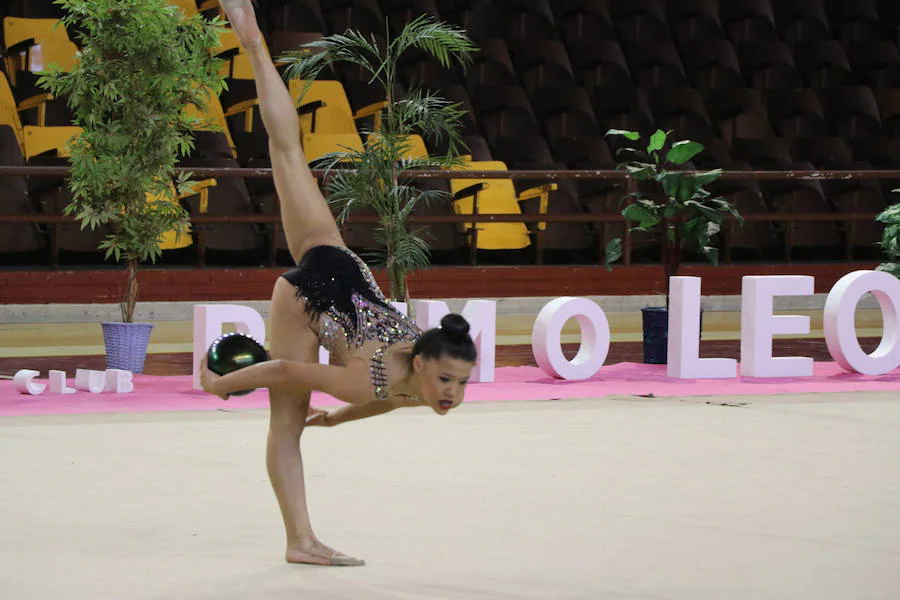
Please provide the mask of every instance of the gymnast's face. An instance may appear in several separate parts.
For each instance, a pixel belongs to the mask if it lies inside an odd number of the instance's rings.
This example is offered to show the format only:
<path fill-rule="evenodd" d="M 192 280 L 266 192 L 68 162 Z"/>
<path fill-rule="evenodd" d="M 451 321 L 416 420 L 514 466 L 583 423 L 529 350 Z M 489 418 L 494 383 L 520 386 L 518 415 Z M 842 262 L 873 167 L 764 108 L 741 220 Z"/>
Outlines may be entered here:
<path fill-rule="evenodd" d="M 464 398 L 464 393 L 472 371 L 475 365 L 470 362 L 445 355 L 435 359 L 425 359 L 420 355 L 413 358 L 413 366 L 420 379 L 422 387 L 422 398 L 437 414 L 444 415 L 454 408 L 461 404 Z"/>

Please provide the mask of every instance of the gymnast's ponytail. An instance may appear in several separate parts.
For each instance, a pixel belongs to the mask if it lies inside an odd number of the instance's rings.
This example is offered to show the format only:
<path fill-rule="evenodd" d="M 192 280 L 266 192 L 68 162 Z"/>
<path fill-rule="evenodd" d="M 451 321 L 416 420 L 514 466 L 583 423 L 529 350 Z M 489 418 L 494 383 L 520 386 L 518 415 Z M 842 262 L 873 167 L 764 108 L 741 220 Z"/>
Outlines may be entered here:
<path fill-rule="evenodd" d="M 474 342 L 469 334 L 470 326 L 466 319 L 458 314 L 451 313 L 443 317 L 439 327 L 431 329 L 423 333 L 416 342 L 412 351 L 412 357 L 420 355 L 425 359 L 438 359 L 444 356 L 469 362 L 474 364 L 478 355 Z"/>

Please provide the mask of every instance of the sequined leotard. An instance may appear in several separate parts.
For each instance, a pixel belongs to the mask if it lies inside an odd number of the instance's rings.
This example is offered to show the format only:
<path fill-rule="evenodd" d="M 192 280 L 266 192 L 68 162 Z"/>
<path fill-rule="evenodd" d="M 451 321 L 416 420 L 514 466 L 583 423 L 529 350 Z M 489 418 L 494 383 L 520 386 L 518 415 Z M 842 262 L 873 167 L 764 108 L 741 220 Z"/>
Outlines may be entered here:
<path fill-rule="evenodd" d="M 281 275 L 296 288 L 298 299 L 304 302 L 308 316 L 318 324 L 317 333 L 321 344 L 341 363 L 348 353 L 357 350 L 367 342 L 376 340 L 382 344 L 372 357 L 371 368 L 372 382 L 376 398 L 386 400 L 384 369 L 381 355 L 386 347 L 399 342 L 414 341 L 423 333 L 417 326 L 388 303 L 366 264 L 349 249 L 336 246 L 316 246 L 307 251 L 296 268 Z"/>

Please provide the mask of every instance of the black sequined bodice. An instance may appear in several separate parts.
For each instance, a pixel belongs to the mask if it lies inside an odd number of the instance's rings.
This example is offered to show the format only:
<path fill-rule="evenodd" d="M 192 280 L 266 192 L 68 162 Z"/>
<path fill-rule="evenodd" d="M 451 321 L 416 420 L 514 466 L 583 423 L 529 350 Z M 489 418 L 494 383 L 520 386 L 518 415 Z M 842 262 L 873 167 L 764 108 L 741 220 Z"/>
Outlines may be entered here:
<path fill-rule="evenodd" d="M 335 246 L 317 246 L 307 251 L 297 268 L 282 275 L 296 287 L 298 298 L 305 302 L 306 311 L 311 318 L 318 320 L 318 333 L 321 344 L 332 353 L 344 350 L 354 351 L 369 341 L 377 340 L 385 346 L 404 341 L 415 341 L 421 334 L 421 330 L 410 320 L 388 303 L 366 264 L 350 250 Z"/>

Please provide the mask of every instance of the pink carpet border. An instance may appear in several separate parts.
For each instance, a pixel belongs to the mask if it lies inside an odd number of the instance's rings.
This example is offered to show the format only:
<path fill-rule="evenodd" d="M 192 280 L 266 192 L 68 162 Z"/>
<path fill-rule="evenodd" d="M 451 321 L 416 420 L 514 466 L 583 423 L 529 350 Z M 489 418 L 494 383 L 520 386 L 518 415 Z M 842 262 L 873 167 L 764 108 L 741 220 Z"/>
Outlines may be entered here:
<path fill-rule="evenodd" d="M 477 402 L 595 398 L 623 395 L 655 396 L 659 397 L 844 392 L 900 390 L 900 369 L 881 376 L 868 376 L 846 372 L 833 362 L 818 362 L 812 377 L 765 379 L 740 378 L 721 380 L 680 380 L 667 378 L 665 366 L 623 363 L 605 366 L 591 379 L 579 381 L 565 381 L 552 378 L 536 367 L 504 367 L 496 369 L 494 383 L 471 384 L 467 393 L 467 402 Z M 119 413 L 267 408 L 267 392 L 258 390 L 246 396 L 233 398 L 226 402 L 191 388 L 190 376 L 158 376 L 136 375 L 134 392 L 126 394 L 77 392 L 69 395 L 44 394 L 32 396 L 16 392 L 11 381 L 0 381 L 0 416 L 64 414 Z M 326 395 L 316 393 L 312 403 L 319 406 L 333 406 L 341 403 Z"/>

